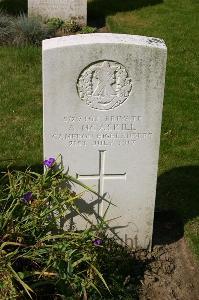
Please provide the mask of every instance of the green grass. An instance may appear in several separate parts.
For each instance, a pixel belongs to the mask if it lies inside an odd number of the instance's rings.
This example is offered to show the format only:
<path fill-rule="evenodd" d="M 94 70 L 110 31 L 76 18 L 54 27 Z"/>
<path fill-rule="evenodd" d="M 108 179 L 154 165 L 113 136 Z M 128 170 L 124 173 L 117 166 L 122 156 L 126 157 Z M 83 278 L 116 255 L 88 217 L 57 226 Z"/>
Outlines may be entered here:
<path fill-rule="evenodd" d="M 192 249 L 192 250 L 195 254 L 198 259 L 199 259 L 198 253 L 199 255 L 199 225 L 198 227 L 199 221 L 199 217 L 197 217 L 187 222 L 185 226 L 185 236 L 189 243 Z"/>
<path fill-rule="evenodd" d="M 1 167 L 9 165 L 9 160 L 13 160 L 13 164 L 19 166 L 26 164 L 39 164 L 42 159 L 42 109 L 41 80 L 41 49 L 35 47 L 19 48 L 0 47 L 0 80 L 1 84 L 0 93 L 0 126 L 1 130 L 0 135 L 0 154 L 1 152 L 0 163 Z"/>
<path fill-rule="evenodd" d="M 196 2 L 189 0 L 165 0 L 164 2 L 155 6 L 149 6 L 135 11 L 118 13 L 113 16 L 107 17 L 107 22 L 109 27 L 112 32 L 117 32 L 150 36 L 159 37 L 164 39 L 168 48 L 168 55 L 164 110 L 162 132 L 160 164 L 160 174 L 174 167 L 185 165 L 196 165 L 199 161 L 198 149 L 199 144 L 198 133 L 199 124 L 198 113 L 198 91 L 197 87 L 199 82 L 198 65 L 198 29 L 199 23 L 196 11 L 199 10 L 199 6 Z"/>
<path fill-rule="evenodd" d="M 28 0 L 0 0 L 0 9 L 1 9 L 11 14 L 16 15 L 20 13 L 28 12 L 27 11 Z"/>
<path fill-rule="evenodd" d="M 111 32 L 145 35 L 163 38 L 168 46 L 168 58 L 161 142 L 159 168 L 156 209 L 176 209 L 185 222 L 185 235 L 190 242 L 194 252 L 199 256 L 199 240 L 196 234 L 199 229 L 199 142 L 198 134 L 199 122 L 198 114 L 199 100 L 197 87 L 199 82 L 198 67 L 198 51 L 199 45 L 198 36 L 199 20 L 198 22 L 199 2 L 195 0 L 104 0 L 89 0 L 88 9 L 89 20 L 98 19 L 100 24 L 106 23 Z M 42 158 L 42 106 L 41 83 L 41 51 L 36 48 L 15 49 L 7 48 L 0 48 L 0 78 L 1 82 L 0 99 L 0 125 L 1 129 L 0 142 L 1 160 L 15 158 L 15 165 L 39 164 Z M 13 11 L 9 5 L 9 10 L 13 12 L 21 7 L 15 5 Z M 4 167 L 9 163 L 0 161 L 0 165 Z"/>

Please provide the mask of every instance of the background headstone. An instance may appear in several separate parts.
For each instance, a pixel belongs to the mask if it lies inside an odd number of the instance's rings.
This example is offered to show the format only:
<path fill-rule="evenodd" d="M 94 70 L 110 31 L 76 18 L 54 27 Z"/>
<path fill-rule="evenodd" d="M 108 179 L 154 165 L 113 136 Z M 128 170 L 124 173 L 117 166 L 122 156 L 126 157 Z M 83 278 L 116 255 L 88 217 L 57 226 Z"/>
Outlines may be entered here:
<path fill-rule="evenodd" d="M 86 25 L 87 21 L 87 0 L 28 0 L 28 12 L 29 16 L 41 16 L 45 18 L 52 18 L 56 17 L 65 20 L 75 20 L 78 24 L 82 25 Z"/>
<path fill-rule="evenodd" d="M 114 34 L 87 34 L 51 39 L 43 42 L 43 74 L 44 96 L 44 154 L 45 158 L 62 155 L 65 169 L 85 183 L 113 202 L 116 206 L 111 206 L 105 219 L 111 219 L 109 225 L 119 238 L 133 248 L 147 248 L 151 246 L 155 200 L 160 134 L 166 62 L 166 47 L 163 41 L 155 38 Z M 82 211 L 96 217 L 105 213 L 108 203 L 90 194 L 85 194 L 86 202 L 79 203 Z M 80 227 L 78 218 L 74 216 L 73 221 Z"/>

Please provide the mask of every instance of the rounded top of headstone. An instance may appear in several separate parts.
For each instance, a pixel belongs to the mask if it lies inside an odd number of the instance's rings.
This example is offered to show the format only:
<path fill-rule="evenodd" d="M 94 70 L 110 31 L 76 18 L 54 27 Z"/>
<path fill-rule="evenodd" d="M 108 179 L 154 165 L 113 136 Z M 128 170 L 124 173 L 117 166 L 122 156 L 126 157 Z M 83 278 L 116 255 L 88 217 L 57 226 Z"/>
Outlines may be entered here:
<path fill-rule="evenodd" d="M 165 43 L 162 39 L 151 37 L 142 36 L 136 35 L 118 34 L 106 33 L 93 33 L 91 34 L 83 34 L 73 35 L 55 38 L 49 39 L 43 41 L 43 50 L 73 46 L 93 44 L 132 44 L 140 46 L 150 47 L 154 48 L 158 48 L 166 50 L 167 49 Z"/>

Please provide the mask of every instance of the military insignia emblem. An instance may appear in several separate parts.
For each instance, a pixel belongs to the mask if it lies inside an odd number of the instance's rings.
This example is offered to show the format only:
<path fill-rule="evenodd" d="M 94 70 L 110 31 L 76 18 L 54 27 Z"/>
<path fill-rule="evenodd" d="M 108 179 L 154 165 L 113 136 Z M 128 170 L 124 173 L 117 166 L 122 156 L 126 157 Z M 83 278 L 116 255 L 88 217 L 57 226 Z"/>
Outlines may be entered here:
<path fill-rule="evenodd" d="M 117 62 L 111 61 L 105 60 L 107 61 L 99 61 L 94 63 L 83 70 L 80 75 L 77 81 L 77 89 L 80 99 L 93 109 L 102 110 L 108 110 L 113 109 L 119 106 L 126 101 L 129 96 L 132 89 L 132 79 L 128 75 L 126 68 L 121 64 Z"/>

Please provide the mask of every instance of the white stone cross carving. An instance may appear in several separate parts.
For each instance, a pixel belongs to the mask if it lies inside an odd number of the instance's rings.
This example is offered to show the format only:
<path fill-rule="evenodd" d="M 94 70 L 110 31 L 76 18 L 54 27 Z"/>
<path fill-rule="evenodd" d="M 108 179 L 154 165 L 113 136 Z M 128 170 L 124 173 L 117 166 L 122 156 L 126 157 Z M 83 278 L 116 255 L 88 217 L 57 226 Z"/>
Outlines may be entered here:
<path fill-rule="evenodd" d="M 126 180 L 126 173 L 120 174 L 106 174 L 105 171 L 105 166 L 106 150 L 99 150 L 99 170 L 98 174 L 84 175 L 75 174 L 77 175 L 77 179 L 84 180 L 94 180 L 92 179 L 98 180 L 98 192 L 99 196 L 104 197 L 105 197 L 106 193 L 104 193 L 104 180 L 113 180 L 115 179 Z M 102 203 L 99 209 L 99 215 L 102 216 L 103 216 L 103 200 Z"/>

